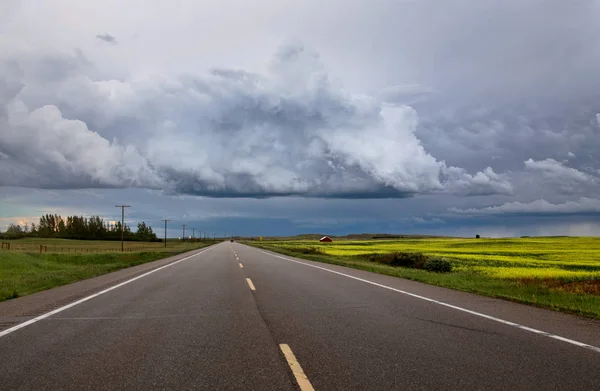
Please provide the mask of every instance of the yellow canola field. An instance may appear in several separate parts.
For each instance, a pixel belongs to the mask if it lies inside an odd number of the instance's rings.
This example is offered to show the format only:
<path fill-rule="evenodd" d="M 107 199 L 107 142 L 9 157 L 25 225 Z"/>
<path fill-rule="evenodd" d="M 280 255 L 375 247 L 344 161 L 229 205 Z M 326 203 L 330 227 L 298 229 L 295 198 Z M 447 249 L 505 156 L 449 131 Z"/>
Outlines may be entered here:
<path fill-rule="evenodd" d="M 456 270 L 470 271 L 498 278 L 551 278 L 574 279 L 600 279 L 600 237 L 544 237 L 538 238 L 491 239 L 463 239 L 445 238 L 423 239 L 373 240 L 339 240 L 332 243 L 320 243 L 316 241 L 281 241 L 263 242 L 267 245 L 287 248 L 291 250 L 310 247 L 317 248 L 324 254 L 345 257 L 351 257 L 375 253 L 404 252 L 419 252 L 429 255 L 441 256 L 451 260 Z"/>

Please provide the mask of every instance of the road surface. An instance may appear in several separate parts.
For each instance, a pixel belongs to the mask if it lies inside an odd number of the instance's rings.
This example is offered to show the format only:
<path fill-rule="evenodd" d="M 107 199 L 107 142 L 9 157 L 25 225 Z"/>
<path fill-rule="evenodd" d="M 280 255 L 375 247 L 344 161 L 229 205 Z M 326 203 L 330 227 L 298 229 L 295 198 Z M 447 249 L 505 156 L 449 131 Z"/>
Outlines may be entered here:
<path fill-rule="evenodd" d="M 600 388 L 600 348 L 600 322 L 357 270 L 280 256 L 236 243 L 225 242 L 152 270 L 107 290 L 39 320 L 34 316 L 21 318 L 31 323 L 18 329 L 6 328 L 0 332 L 0 390 L 88 389 L 93 390 L 288 390 L 301 389 L 330 390 L 550 390 L 591 390 Z M 27 297 L 2 304 L 27 303 Z"/>

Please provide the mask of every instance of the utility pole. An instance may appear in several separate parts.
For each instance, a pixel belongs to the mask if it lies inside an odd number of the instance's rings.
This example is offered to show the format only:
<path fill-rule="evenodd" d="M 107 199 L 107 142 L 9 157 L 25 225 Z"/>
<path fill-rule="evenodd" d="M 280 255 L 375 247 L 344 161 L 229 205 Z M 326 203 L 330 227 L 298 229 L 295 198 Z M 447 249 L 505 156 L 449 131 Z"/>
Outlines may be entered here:
<path fill-rule="evenodd" d="M 167 222 L 171 220 L 168 219 L 164 219 L 160 221 L 164 221 L 165 225 L 164 230 L 164 246 L 166 249 L 167 245 Z"/>
<path fill-rule="evenodd" d="M 121 235 L 121 250 L 123 253 L 124 249 L 124 212 L 125 208 L 130 207 L 130 205 L 117 205 L 114 207 L 120 207 L 122 210 L 122 216 Z"/>
<path fill-rule="evenodd" d="M 183 224 L 182 227 L 183 229 L 182 240 L 185 241 L 185 232 L 186 224 Z"/>

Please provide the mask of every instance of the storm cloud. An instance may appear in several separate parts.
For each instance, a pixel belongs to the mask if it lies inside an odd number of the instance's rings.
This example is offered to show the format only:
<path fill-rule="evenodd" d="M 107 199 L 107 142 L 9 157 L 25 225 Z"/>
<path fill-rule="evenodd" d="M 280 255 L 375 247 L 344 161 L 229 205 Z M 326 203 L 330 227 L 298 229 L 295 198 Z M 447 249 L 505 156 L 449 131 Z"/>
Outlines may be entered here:
<path fill-rule="evenodd" d="M 229 69 L 214 69 L 205 74 L 170 77 L 153 75 L 133 80 L 105 80 L 92 77 L 93 67 L 79 54 L 36 57 L 35 53 L 7 52 L 4 71 L 1 79 L 7 86 L 2 97 L 2 125 L 5 130 L 0 145 L 4 158 L 3 171 L 20 171 L 21 175 L 6 175 L 4 185 L 47 188 L 134 187 L 161 188 L 168 191 L 217 196 L 247 196 L 298 195 L 334 197 L 400 197 L 417 193 L 446 192 L 465 194 L 511 193 L 512 189 L 508 179 L 489 168 L 472 174 L 461 168 L 446 165 L 427 152 L 414 133 L 418 123 L 418 114 L 410 106 L 385 104 L 375 98 L 350 92 L 332 84 L 318 55 L 297 42 L 280 46 L 270 63 L 268 74 L 264 75 Z M 48 63 L 53 66 L 53 72 L 39 73 Z"/>

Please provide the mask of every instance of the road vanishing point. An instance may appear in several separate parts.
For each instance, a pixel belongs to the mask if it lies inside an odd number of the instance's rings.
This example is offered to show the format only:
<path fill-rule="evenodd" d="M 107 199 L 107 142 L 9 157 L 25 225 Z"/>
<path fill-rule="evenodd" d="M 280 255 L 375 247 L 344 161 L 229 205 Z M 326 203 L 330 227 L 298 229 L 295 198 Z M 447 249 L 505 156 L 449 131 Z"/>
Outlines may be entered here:
<path fill-rule="evenodd" d="M 0 390 L 405 390 L 600 390 L 600 325 L 598 321 L 372 273 L 288 257 L 236 243 L 225 242 L 204 249 L 0 303 Z"/>

